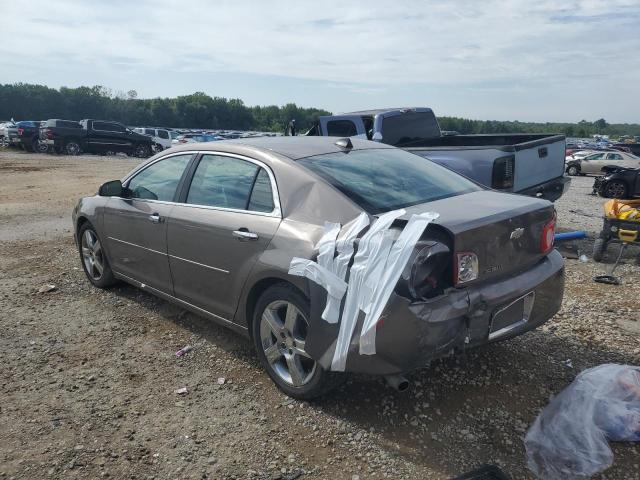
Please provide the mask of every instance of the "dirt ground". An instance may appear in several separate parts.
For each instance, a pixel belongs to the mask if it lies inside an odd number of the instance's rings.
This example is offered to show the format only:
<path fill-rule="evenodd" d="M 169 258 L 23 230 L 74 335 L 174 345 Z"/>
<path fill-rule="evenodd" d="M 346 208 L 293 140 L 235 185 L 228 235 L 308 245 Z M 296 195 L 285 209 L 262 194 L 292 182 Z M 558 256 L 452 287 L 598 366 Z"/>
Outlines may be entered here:
<path fill-rule="evenodd" d="M 262 370 L 248 340 L 124 284 L 105 291 L 92 288 L 84 277 L 71 233 L 70 213 L 78 197 L 94 193 L 102 182 L 125 175 L 138 161 L 124 157 L 38 155 L 0 149 L 0 433 L 0 479 L 80 478 L 351 479 L 447 479 L 485 463 L 498 464 L 515 479 L 533 478 L 526 466 L 523 436 L 541 409 L 583 369 L 608 362 L 640 364 L 640 329 L 638 248 L 627 251 L 619 272 L 626 283 L 618 287 L 592 283 L 592 276 L 610 266 L 573 258 L 588 253 L 600 224 L 602 199 L 587 196 L 593 179 L 575 177 L 571 191 L 557 203 L 560 229 L 585 228 L 591 237 L 566 252 L 567 287 L 562 311 L 542 328 L 513 340 L 433 363 L 409 376 L 413 387 L 405 394 L 396 393 L 376 377 L 352 376 L 342 388 L 313 403 L 293 401 L 278 391 Z M 614 464 L 600 479 L 640 479 L 640 444 L 613 444 Z M 189 343 L 195 350 L 179 359 L 175 351 Z M 45 285 L 55 285 L 54 291 L 38 292 Z M 186 396 L 173 392 L 187 386 Z"/>

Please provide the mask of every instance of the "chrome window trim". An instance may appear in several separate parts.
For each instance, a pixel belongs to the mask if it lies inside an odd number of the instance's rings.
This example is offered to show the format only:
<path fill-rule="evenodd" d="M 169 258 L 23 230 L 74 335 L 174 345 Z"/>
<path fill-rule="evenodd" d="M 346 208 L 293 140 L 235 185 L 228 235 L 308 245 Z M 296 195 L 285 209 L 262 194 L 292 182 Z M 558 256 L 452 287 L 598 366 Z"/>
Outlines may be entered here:
<path fill-rule="evenodd" d="M 282 213 L 279 194 L 274 174 L 270 167 L 263 162 L 255 159 L 238 154 L 233 154 L 225 152 L 193 150 L 186 150 L 188 151 L 175 152 L 161 157 L 141 166 L 124 177 L 121 182 L 125 186 L 136 175 L 152 165 L 162 160 L 175 156 L 189 154 L 194 154 L 211 155 L 229 157 L 247 161 L 265 169 L 270 179 L 274 208 L 271 212 L 261 212 L 249 210 L 228 208 L 178 202 L 153 200 L 151 199 L 140 199 L 134 198 L 130 199 L 119 197 L 125 200 L 132 200 L 171 205 L 175 205 L 201 209 L 215 210 L 233 213 L 238 213 L 269 217 L 282 218 Z"/>

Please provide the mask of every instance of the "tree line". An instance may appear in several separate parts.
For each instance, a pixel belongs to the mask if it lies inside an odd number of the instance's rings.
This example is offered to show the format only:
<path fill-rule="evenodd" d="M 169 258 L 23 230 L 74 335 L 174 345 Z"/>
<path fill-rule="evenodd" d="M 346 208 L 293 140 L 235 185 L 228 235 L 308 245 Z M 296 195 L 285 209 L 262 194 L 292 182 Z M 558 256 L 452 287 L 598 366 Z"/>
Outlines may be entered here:
<path fill-rule="evenodd" d="M 147 125 L 192 128 L 250 130 L 283 132 L 291 119 L 295 119 L 299 131 L 304 131 L 312 126 L 318 116 L 331 114 L 327 110 L 299 107 L 294 102 L 281 106 L 246 106 L 242 100 L 213 97 L 201 92 L 172 98 L 139 99 L 136 90 L 116 92 L 101 86 L 55 89 L 41 85 L 18 83 L 14 84 L 0 84 L 0 120 L 44 120 L 50 118 L 61 118 L 75 120 L 86 118 L 95 118 L 119 121 L 127 125 L 136 126 Z M 588 137 L 594 134 L 621 135 L 640 135 L 640 124 L 609 124 L 603 119 L 592 121 L 583 120 L 577 123 L 541 123 L 510 121 L 475 120 L 445 116 L 438 118 L 442 130 L 451 130 L 466 134 L 517 133 L 563 133 L 570 137 Z"/>

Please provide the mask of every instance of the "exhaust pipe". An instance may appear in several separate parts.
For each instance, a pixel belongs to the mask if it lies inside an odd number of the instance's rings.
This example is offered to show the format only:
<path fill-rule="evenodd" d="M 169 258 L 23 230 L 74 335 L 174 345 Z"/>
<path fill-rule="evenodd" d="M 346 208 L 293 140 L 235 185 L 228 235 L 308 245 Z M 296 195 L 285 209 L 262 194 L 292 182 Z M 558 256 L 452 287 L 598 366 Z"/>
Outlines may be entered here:
<path fill-rule="evenodd" d="M 409 382 L 404 376 L 400 375 L 388 375 L 384 377 L 388 385 L 398 392 L 405 392 L 409 387 Z"/>

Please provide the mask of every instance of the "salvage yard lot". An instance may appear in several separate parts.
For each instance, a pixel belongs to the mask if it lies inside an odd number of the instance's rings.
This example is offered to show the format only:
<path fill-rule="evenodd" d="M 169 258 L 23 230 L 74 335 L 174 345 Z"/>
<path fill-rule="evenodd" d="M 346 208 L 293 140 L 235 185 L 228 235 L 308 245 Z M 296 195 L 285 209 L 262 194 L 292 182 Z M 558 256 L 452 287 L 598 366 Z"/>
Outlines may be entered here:
<path fill-rule="evenodd" d="M 341 388 L 313 403 L 292 401 L 279 392 L 261 368 L 248 340 L 124 284 L 103 292 L 91 287 L 84 277 L 72 236 L 70 214 L 78 197 L 95 192 L 101 182 L 124 176 L 139 160 L 122 157 L 36 155 L 0 149 L 0 362 L 2 442 L 0 446 L 0 478 L 251 478 L 276 479 L 370 478 L 445 479 L 485 463 L 497 463 L 515 478 L 529 478 L 522 438 L 539 411 L 583 369 L 607 362 L 640 364 L 639 249 L 629 248 L 617 273 L 625 280 L 622 287 L 594 284 L 591 278 L 611 266 L 567 258 L 567 286 L 562 311 L 542 328 L 510 341 L 437 362 L 409 376 L 412 386 L 408 394 L 395 393 L 379 378 L 354 376 Z M 591 252 L 592 240 L 601 226 L 601 198 L 588 196 L 593 178 L 574 177 L 571 189 L 557 204 L 560 230 L 585 229 L 592 239 L 574 243 L 580 251 L 562 250 L 572 257 Z M 616 444 L 614 466 L 601 477 L 609 479 L 640 479 L 640 445 Z M 188 343 L 195 349 L 183 358 L 176 358 L 174 352 Z M 56 290 L 39 294 L 40 287 L 53 284 Z M 175 395 L 174 390 L 187 386 L 188 395 Z M 613 246 L 608 256 L 613 259 L 618 247 Z"/>

